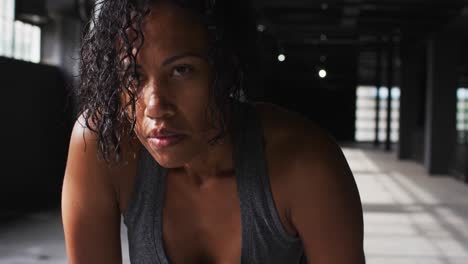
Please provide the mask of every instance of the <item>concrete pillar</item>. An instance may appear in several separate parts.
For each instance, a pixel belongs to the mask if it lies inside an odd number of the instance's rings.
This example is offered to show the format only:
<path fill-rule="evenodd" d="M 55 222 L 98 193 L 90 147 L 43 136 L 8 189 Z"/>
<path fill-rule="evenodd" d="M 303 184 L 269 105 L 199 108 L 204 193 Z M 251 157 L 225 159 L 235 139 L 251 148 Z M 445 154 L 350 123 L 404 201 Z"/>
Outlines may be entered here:
<path fill-rule="evenodd" d="M 411 41 L 407 41 L 404 39 L 401 44 L 401 64 L 400 73 L 401 79 L 400 88 L 401 92 L 400 101 L 399 132 L 399 140 L 397 148 L 397 157 L 401 160 L 415 159 L 416 157 L 414 147 L 417 143 L 414 139 L 414 133 L 417 128 L 418 116 L 418 111 L 420 111 L 420 106 L 423 100 L 420 93 L 420 86 L 425 82 L 424 77 L 425 66 L 424 61 L 424 47 L 421 42 Z"/>
<path fill-rule="evenodd" d="M 433 35 L 428 43 L 427 56 L 427 83 L 426 106 L 425 135 L 425 151 L 424 160 L 425 166 L 430 174 L 447 174 L 454 155 L 454 146 L 456 135 L 456 104 L 457 72 L 456 72 L 458 49 L 459 42 L 456 38 L 456 34 L 449 31 L 444 31 Z"/>
<path fill-rule="evenodd" d="M 382 49 L 380 44 L 378 44 L 378 46 L 376 50 L 376 64 L 375 79 L 376 95 L 375 116 L 375 134 L 374 145 L 375 147 L 379 147 L 380 143 L 379 137 L 380 125 L 380 114 L 379 116 L 380 108 L 380 102 L 379 97 L 380 89 L 382 85 L 382 70 L 383 60 Z"/>
<path fill-rule="evenodd" d="M 391 151 L 391 137 L 392 125 L 391 127 L 392 121 L 392 94 L 391 92 L 394 85 L 394 47 L 393 38 L 391 35 L 388 39 L 387 48 L 387 87 L 388 91 L 387 104 L 386 130 L 385 151 Z"/>

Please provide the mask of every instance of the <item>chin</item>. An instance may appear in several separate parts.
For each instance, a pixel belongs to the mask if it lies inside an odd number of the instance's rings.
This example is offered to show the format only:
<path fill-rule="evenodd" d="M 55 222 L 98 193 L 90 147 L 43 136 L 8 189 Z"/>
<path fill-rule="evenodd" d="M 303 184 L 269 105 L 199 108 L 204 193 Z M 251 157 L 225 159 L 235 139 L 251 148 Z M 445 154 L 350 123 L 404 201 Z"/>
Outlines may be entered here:
<path fill-rule="evenodd" d="M 150 152 L 157 163 L 161 166 L 165 168 L 177 168 L 183 166 L 184 162 L 181 160 L 180 156 L 175 153 L 171 151 L 163 150 L 165 151 L 159 150 L 150 149 Z"/>
<path fill-rule="evenodd" d="M 165 160 L 161 161 L 157 160 L 158 164 L 164 168 L 168 169 L 172 169 L 179 168 L 183 166 L 183 163 L 173 160 Z"/>
<path fill-rule="evenodd" d="M 178 146 L 174 146 L 169 148 L 157 150 L 150 148 L 150 152 L 153 153 L 153 156 L 158 164 L 163 167 L 168 169 L 175 168 L 179 168 L 183 166 L 189 162 L 193 156 L 189 150 L 185 147 Z"/>

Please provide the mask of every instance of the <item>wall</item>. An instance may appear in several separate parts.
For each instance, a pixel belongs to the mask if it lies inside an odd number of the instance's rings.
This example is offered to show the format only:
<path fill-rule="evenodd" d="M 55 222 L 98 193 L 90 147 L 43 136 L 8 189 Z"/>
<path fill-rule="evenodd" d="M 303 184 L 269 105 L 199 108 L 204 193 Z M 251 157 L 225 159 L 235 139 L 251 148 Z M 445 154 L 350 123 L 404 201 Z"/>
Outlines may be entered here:
<path fill-rule="evenodd" d="M 3 147 L 3 170 L 0 188 L 0 197 L 3 215 L 11 209 L 30 208 L 59 204 L 59 198 L 67 151 L 71 122 L 68 95 L 62 71 L 55 67 L 14 60 L 0 57 L 0 82 L 3 88 L 1 110 L 3 114 L 3 127 L 2 131 Z"/>

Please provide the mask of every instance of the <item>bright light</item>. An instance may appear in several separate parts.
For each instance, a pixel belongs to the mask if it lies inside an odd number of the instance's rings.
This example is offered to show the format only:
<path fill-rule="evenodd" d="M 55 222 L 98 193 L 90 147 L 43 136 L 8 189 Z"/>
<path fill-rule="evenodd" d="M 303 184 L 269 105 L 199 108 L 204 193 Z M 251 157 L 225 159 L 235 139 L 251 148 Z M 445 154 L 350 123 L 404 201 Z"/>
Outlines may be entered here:
<path fill-rule="evenodd" d="M 285 61 L 286 57 L 284 54 L 279 54 L 278 57 L 278 61 L 282 62 Z"/>
<path fill-rule="evenodd" d="M 261 24 L 257 25 L 257 30 L 260 32 L 264 32 L 266 28 L 265 25 Z"/>
<path fill-rule="evenodd" d="M 319 74 L 320 79 L 321 78 L 325 78 L 327 75 L 327 71 L 323 69 L 321 69 L 318 74 Z"/>

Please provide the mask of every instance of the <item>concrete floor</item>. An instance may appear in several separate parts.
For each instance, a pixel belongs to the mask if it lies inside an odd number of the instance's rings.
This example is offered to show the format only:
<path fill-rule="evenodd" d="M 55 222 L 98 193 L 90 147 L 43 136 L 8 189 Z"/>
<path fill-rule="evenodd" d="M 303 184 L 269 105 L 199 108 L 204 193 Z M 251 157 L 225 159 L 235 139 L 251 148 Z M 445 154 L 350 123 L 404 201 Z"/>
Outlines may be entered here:
<path fill-rule="evenodd" d="M 365 250 L 368 264 L 468 264 L 468 186 L 454 179 L 442 175 L 429 177 L 421 166 L 412 162 L 398 162 L 393 155 L 379 151 L 345 148 L 344 151 L 354 173 L 360 191 L 364 209 L 365 233 Z M 66 263 L 64 241 L 59 210 L 30 215 L 14 221 L 0 224 L 0 264 Z M 128 263 L 128 246 L 126 242 L 125 229 L 122 225 L 122 235 L 124 263 Z"/>

